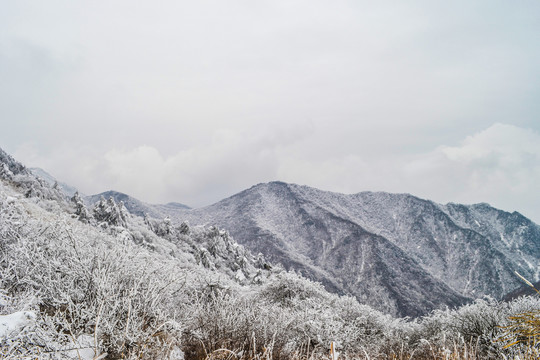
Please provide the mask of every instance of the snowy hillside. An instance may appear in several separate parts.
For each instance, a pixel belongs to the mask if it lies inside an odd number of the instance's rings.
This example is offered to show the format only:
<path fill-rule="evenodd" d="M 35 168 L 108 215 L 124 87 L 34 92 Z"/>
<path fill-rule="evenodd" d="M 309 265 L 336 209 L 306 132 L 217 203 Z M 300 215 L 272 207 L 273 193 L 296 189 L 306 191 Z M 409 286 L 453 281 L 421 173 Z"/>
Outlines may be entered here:
<path fill-rule="evenodd" d="M 44 170 L 40 168 L 29 168 L 28 170 L 34 175 L 46 181 L 50 186 L 54 186 L 55 183 L 65 195 L 70 197 L 74 195 L 78 191 L 76 188 L 58 180 Z"/>

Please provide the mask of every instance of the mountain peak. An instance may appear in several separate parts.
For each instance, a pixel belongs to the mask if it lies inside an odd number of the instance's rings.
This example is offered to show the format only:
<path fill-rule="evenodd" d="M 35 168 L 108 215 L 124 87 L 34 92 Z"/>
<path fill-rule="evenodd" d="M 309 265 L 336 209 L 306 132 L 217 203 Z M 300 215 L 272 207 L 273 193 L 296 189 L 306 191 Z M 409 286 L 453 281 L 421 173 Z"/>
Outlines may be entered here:
<path fill-rule="evenodd" d="M 255 253 L 261 252 L 273 262 L 279 263 L 323 284 L 329 290 L 337 293 L 354 295 L 358 299 L 380 310 L 398 315 L 419 316 L 441 306 L 456 306 L 469 300 L 487 295 L 497 297 L 520 285 L 512 272 L 517 269 L 531 279 L 539 278 L 540 272 L 536 259 L 540 256 L 540 229 L 534 224 L 514 220 L 486 204 L 474 205 L 449 204 L 442 205 L 407 194 L 367 191 L 349 195 L 325 191 L 306 186 L 276 181 L 257 185 L 210 206 L 177 214 L 177 220 L 188 220 L 190 224 L 215 224 L 228 230 L 235 239 Z"/>

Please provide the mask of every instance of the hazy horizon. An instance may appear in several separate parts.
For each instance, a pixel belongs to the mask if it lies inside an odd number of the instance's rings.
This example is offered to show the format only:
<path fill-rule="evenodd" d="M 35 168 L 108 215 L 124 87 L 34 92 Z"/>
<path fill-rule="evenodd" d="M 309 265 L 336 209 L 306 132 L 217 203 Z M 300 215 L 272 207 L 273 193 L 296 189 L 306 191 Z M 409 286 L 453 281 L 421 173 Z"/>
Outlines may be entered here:
<path fill-rule="evenodd" d="M 0 147 L 29 167 L 39 167 L 89 195 L 115 189 L 150 203 L 180 202 L 193 207 L 209 205 L 258 183 L 278 180 L 343 193 L 382 191 L 411 194 L 440 203 L 487 203 L 506 211 L 517 211 L 540 224 L 540 120 L 540 43 L 539 2 L 529 1 L 514 3 L 488 1 L 439 3 L 424 1 L 286 1 L 129 2 L 124 0 L 104 3 L 85 1 L 74 3 L 55 0 L 6 3 L 0 16 L 0 110 L 1 119 Z"/>

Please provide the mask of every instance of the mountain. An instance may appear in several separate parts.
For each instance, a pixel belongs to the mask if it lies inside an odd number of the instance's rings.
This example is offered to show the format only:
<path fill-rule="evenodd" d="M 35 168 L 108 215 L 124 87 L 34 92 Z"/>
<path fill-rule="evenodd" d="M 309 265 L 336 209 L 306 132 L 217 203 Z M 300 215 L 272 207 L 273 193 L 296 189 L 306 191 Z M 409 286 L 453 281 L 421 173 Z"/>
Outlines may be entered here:
<path fill-rule="evenodd" d="M 51 186 L 43 179 L 35 175 L 27 168 L 12 157 L 0 148 L 0 179 L 13 186 L 26 197 L 30 198 L 32 197 L 50 200 L 55 200 L 59 202 L 59 205 L 65 205 L 64 201 L 66 197 L 59 186 Z"/>
<path fill-rule="evenodd" d="M 539 281 L 535 283 L 534 283 L 532 287 L 529 285 L 524 285 L 514 290 L 507 294 L 503 297 L 503 300 L 507 302 L 526 296 L 534 296 L 539 297 L 538 289 L 540 289 L 540 281 Z"/>
<path fill-rule="evenodd" d="M 171 218 L 179 222 L 188 220 L 190 224 L 214 224 L 228 230 L 236 240 L 255 253 L 263 253 L 270 261 L 283 264 L 287 269 L 294 269 L 307 277 L 321 282 L 328 290 L 336 293 L 353 295 L 360 301 L 383 311 L 402 316 L 418 316 L 445 305 L 452 307 L 486 295 L 498 298 L 521 285 L 513 271 L 517 271 L 528 278 L 539 280 L 540 227 L 517 212 L 510 213 L 493 208 L 487 204 L 463 205 L 450 203 L 443 205 L 406 194 L 392 194 L 380 192 L 365 192 L 349 195 L 323 191 L 308 187 L 277 182 L 258 185 L 208 207 L 190 210 L 181 210 Z"/>
<path fill-rule="evenodd" d="M 515 338 L 500 342 L 508 319 L 523 319 L 523 312 L 540 308 L 540 297 L 534 296 L 503 303 L 490 299 L 477 299 L 472 304 L 451 310 L 437 311 L 419 319 L 394 319 L 350 297 L 327 293 L 322 285 L 273 265 L 236 242 L 228 232 L 215 226 L 195 226 L 182 222 L 131 215 L 115 198 L 136 202 L 123 193 L 105 193 L 89 211 L 80 195 L 69 199 L 56 187 L 39 178 L 0 149 L 0 318 L 1 358 L 70 359 L 122 358 L 131 359 L 203 359 L 217 357 L 294 359 L 307 351 L 315 358 L 324 358 L 336 345 L 344 358 L 357 358 L 432 357 L 453 348 L 458 353 L 475 353 L 479 359 L 506 358 L 532 358 L 536 355 L 504 345 Z M 249 231 L 259 231 L 260 236 L 252 239 L 254 245 L 266 244 L 269 251 L 278 250 L 285 265 L 321 279 L 336 292 L 350 292 L 346 286 L 362 286 L 367 302 L 379 302 L 378 307 L 404 313 L 419 314 L 430 306 L 463 302 L 467 300 L 448 284 L 428 271 L 437 265 L 419 257 L 421 247 L 429 248 L 449 231 L 454 246 L 445 248 L 439 243 L 439 253 L 451 255 L 447 265 L 460 256 L 460 241 L 475 249 L 486 243 L 483 254 L 490 259 L 495 255 L 503 259 L 507 253 L 533 270 L 537 227 L 519 214 L 502 212 L 484 204 L 469 206 L 452 204 L 440 205 L 404 194 L 364 193 L 353 195 L 336 194 L 290 184 L 274 183 L 258 185 L 206 209 L 187 210 L 175 203 L 166 208 L 177 213 L 177 220 L 190 217 L 200 223 L 222 218 Z M 472 280 L 479 265 L 469 266 L 468 290 L 477 286 Z M 410 232 L 420 246 L 415 248 L 399 237 Z M 428 245 L 424 239 L 430 232 L 438 234 Z M 501 244 L 488 237 L 497 233 Z M 428 297 L 432 294 L 446 294 L 446 298 Z M 477 230 L 465 229 L 466 224 L 477 226 Z M 535 350 L 531 341 L 522 347 Z M 467 230 L 470 238 L 459 238 Z"/>
<path fill-rule="evenodd" d="M 186 221 L 193 225 L 216 225 L 227 230 L 238 242 L 254 253 L 261 253 L 272 262 L 281 264 L 323 284 L 327 290 L 335 293 L 352 295 L 362 302 L 382 311 L 399 316 L 420 316 L 443 306 L 455 307 L 486 295 L 500 299 L 521 285 L 514 270 L 534 281 L 539 281 L 540 231 L 538 226 L 517 212 L 509 213 L 484 204 L 464 205 L 451 203 L 442 205 L 407 194 L 397 194 L 366 192 L 350 195 L 327 192 L 308 187 L 277 182 L 258 185 L 208 207 L 195 209 L 176 203 L 161 205 L 147 204 L 121 192 L 111 191 L 86 197 L 84 201 L 89 208 L 103 197 L 123 204 L 130 213 L 139 216 L 163 220 L 170 217 L 176 225 Z M 61 197 L 43 185 L 44 179 L 19 181 L 29 194 L 52 199 Z M 29 178 L 27 169 L 3 152 L 3 167 L 1 171 L 10 177 Z"/>
<path fill-rule="evenodd" d="M 66 196 L 71 197 L 78 191 L 76 188 L 58 180 L 54 177 L 44 170 L 40 168 L 29 168 L 28 170 L 34 175 L 46 181 L 49 185 L 53 186 L 56 183 L 60 189 Z"/>
<path fill-rule="evenodd" d="M 89 206 L 91 206 L 99 201 L 103 197 L 106 199 L 113 198 L 118 203 L 123 202 L 124 205 L 129 212 L 134 215 L 143 217 L 147 216 L 152 218 L 161 219 L 176 214 L 180 211 L 189 209 L 191 208 L 183 204 L 173 202 L 166 204 L 161 204 L 157 205 L 153 204 L 149 204 L 141 201 L 126 194 L 116 191 L 109 191 L 98 194 L 84 197 L 84 202 Z"/>

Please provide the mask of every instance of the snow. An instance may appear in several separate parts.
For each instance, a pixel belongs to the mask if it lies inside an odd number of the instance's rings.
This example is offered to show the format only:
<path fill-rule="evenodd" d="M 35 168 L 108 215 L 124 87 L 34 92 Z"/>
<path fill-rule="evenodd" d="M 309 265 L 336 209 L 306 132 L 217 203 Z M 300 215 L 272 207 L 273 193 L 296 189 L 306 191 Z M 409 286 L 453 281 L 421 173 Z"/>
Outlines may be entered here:
<path fill-rule="evenodd" d="M 66 354 L 71 358 L 85 360 L 93 360 L 96 356 L 95 350 L 94 339 L 92 336 L 83 334 L 77 338 L 76 343 L 76 349 L 71 350 Z"/>
<path fill-rule="evenodd" d="M 13 204 L 15 203 L 17 199 L 15 197 L 7 196 L 6 199 L 7 204 Z"/>
<path fill-rule="evenodd" d="M 0 289 L 0 306 L 6 306 L 8 304 L 8 300 L 9 298 L 6 294 L 4 290 Z"/>
<path fill-rule="evenodd" d="M 501 231 L 499 232 L 500 238 L 500 240 L 509 248 L 511 247 L 511 243 L 506 239 L 503 232 Z"/>
<path fill-rule="evenodd" d="M 96 354 L 95 349 L 96 349 L 94 337 L 90 335 L 84 334 L 78 337 L 75 342 L 75 349 L 70 350 L 65 353 L 70 359 L 85 360 L 99 360 L 104 359 L 107 355 L 107 353 L 100 354 Z"/>
<path fill-rule="evenodd" d="M 13 337 L 17 335 L 27 326 L 35 322 L 37 317 L 33 311 L 20 311 L 7 315 L 0 315 L 0 338 Z"/>

